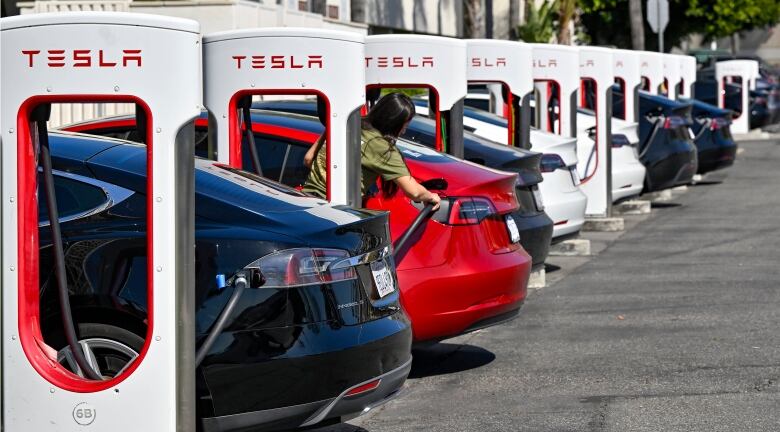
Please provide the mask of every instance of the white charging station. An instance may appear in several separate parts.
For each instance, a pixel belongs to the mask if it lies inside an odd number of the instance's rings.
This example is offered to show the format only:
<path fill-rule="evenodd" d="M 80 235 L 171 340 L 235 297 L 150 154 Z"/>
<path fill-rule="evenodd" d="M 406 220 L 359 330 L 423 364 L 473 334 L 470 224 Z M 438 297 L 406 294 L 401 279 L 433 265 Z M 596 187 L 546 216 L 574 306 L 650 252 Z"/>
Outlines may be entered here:
<path fill-rule="evenodd" d="M 640 51 L 640 70 L 642 82 L 640 89 L 654 95 L 659 95 L 659 87 L 663 82 L 664 77 L 663 62 L 663 54 L 655 52 L 644 51 Z"/>
<path fill-rule="evenodd" d="M 641 76 L 640 69 L 641 61 L 639 52 L 631 50 L 624 50 L 620 49 L 613 51 L 613 71 L 615 80 L 619 85 L 623 93 L 623 112 L 619 113 L 613 113 L 619 118 L 632 123 L 638 122 L 638 91 L 641 85 Z"/>
<path fill-rule="evenodd" d="M 678 59 L 680 67 L 681 84 L 680 85 L 678 95 L 690 99 L 695 98 L 695 83 L 697 79 L 697 66 L 695 57 L 686 55 L 678 55 Z"/>
<path fill-rule="evenodd" d="M 531 66 L 533 54 L 533 49 L 530 45 L 520 42 L 505 41 L 490 39 L 468 39 L 467 44 L 467 79 L 469 84 L 500 84 L 506 97 L 502 96 L 505 107 L 503 111 L 508 121 L 508 138 L 507 143 L 511 146 L 530 148 L 530 121 L 524 122 L 521 118 L 521 114 L 530 110 L 522 110 L 523 101 L 533 90 L 533 74 Z"/>
<path fill-rule="evenodd" d="M 578 161 L 589 161 L 596 166 L 585 173 L 585 177 L 581 180 L 580 189 L 587 195 L 586 217 L 606 217 L 611 216 L 612 193 L 611 168 L 611 129 L 612 107 L 612 86 L 615 80 L 612 50 L 607 48 L 583 46 L 578 48 L 579 52 L 579 71 L 580 79 L 584 84 L 588 81 L 595 85 L 595 96 L 594 113 L 596 120 L 595 145 L 592 157 L 578 153 Z"/>
<path fill-rule="evenodd" d="M 360 109 L 365 102 L 364 37 L 355 33 L 303 28 L 265 28 L 222 32 L 204 36 L 204 102 L 210 113 L 210 140 L 216 139 L 217 160 L 242 169 L 242 129 L 239 102 L 240 98 L 261 95 L 304 95 L 324 98 L 327 105 L 326 145 L 328 172 L 328 200 L 334 204 L 360 206 Z"/>
<path fill-rule="evenodd" d="M 195 431 L 195 375 L 194 271 L 194 238 L 193 121 L 200 111 L 201 101 L 199 24 L 194 21 L 143 14 L 85 12 L 29 15 L 2 19 L 0 44 L 3 73 L 0 78 L 2 137 L 2 428 L 9 432 L 86 431 Z M 32 123 L 33 110 L 42 103 L 132 102 L 145 108 L 147 116 L 148 174 L 147 192 L 148 274 L 148 331 L 143 350 L 124 372 L 108 380 L 91 380 L 75 375 L 57 361 L 57 352 L 43 339 L 39 306 L 38 173 L 39 161 L 33 143 L 38 143 L 36 123 Z"/>
<path fill-rule="evenodd" d="M 750 90 L 755 90 L 756 86 L 756 81 L 760 76 L 760 74 L 759 65 L 757 61 L 752 61 L 751 59 L 751 72 L 750 87 L 749 85 Z"/>
<path fill-rule="evenodd" d="M 741 87 L 740 94 L 740 106 L 741 112 L 738 117 L 732 118 L 731 131 L 735 133 L 745 133 L 749 132 L 749 94 L 750 82 L 753 77 L 757 62 L 753 60 L 729 60 L 715 63 L 718 97 L 718 107 L 726 109 L 731 109 L 725 105 L 725 96 L 726 92 L 725 85 L 736 78 L 740 80 Z"/>
<path fill-rule="evenodd" d="M 663 54 L 663 72 L 664 76 L 663 80 L 667 93 L 667 98 L 673 100 L 677 100 L 679 96 L 677 92 L 679 83 L 681 82 L 681 68 L 678 55 L 672 54 Z"/>
<path fill-rule="evenodd" d="M 576 137 L 576 119 L 577 93 L 580 82 L 579 74 L 574 71 L 579 71 L 579 52 L 576 47 L 548 44 L 531 44 L 533 49 L 533 76 L 537 93 L 535 100 L 535 108 L 537 120 L 536 125 L 540 130 L 554 133 L 566 137 Z M 550 107 L 551 98 L 556 98 L 558 107 Z M 557 120 L 551 121 L 550 112 L 557 113 Z M 553 84 L 557 85 L 560 94 L 554 94 Z"/>
<path fill-rule="evenodd" d="M 467 50 L 465 41 L 445 37 L 412 35 L 378 35 L 366 37 L 365 56 L 366 85 L 368 89 L 395 88 L 426 88 L 430 89 L 429 111 L 436 121 L 436 151 L 444 151 L 457 157 L 463 158 L 463 101 L 467 93 L 467 75 L 466 66 Z"/>

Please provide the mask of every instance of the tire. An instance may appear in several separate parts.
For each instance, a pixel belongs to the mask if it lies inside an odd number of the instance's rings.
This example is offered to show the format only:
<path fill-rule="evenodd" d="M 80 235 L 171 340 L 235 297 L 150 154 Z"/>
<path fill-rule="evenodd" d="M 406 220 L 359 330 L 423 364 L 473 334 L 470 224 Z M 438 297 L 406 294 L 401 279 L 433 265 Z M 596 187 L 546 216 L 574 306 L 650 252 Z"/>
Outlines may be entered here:
<path fill-rule="evenodd" d="M 114 377 L 126 367 L 128 363 L 136 358 L 143 348 L 145 340 L 136 334 L 122 328 L 108 324 L 88 323 L 79 323 L 76 330 L 79 335 L 79 343 L 86 345 L 94 357 L 100 373 L 104 379 L 109 379 Z M 75 362 L 67 360 L 67 355 L 70 351 L 70 347 L 66 345 L 58 351 L 58 361 L 74 373 L 78 373 Z"/>

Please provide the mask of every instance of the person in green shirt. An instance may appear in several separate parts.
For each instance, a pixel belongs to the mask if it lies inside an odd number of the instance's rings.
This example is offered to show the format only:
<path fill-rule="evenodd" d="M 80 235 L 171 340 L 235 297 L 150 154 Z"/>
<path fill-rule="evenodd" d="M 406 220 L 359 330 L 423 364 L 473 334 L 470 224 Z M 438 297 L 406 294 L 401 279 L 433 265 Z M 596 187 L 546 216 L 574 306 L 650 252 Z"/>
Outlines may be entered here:
<path fill-rule="evenodd" d="M 361 194 L 365 197 L 380 178 L 384 194 L 392 196 L 399 188 L 412 201 L 432 204 L 435 211 L 439 208 L 440 198 L 438 194 L 429 191 L 412 177 L 399 150 L 395 147 L 395 140 L 403 133 L 415 114 L 415 106 L 409 97 L 401 93 L 390 93 L 379 100 L 372 108 L 362 122 L 361 141 L 361 161 L 362 175 Z M 309 149 L 304 158 L 304 163 L 312 169 L 303 187 L 302 191 L 326 198 L 327 179 L 326 154 L 323 150 L 324 136 L 321 136 L 315 144 Z"/>

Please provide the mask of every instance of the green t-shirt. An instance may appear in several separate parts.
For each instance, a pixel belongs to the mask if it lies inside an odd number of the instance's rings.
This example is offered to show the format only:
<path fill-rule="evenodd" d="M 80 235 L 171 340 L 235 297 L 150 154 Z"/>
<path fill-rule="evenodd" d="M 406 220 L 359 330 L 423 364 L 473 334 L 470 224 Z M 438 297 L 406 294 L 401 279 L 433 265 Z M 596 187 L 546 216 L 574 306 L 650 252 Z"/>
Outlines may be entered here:
<path fill-rule="evenodd" d="M 368 129 L 364 128 L 361 132 L 361 173 L 362 177 L 361 188 L 361 194 L 364 195 L 369 188 L 376 183 L 379 176 L 387 182 L 405 176 L 410 176 L 409 171 L 398 149 L 389 142 L 376 130 L 372 128 Z M 324 198 L 326 194 L 327 184 L 326 175 L 327 171 L 325 146 L 323 144 L 318 151 L 310 173 L 303 188 L 304 192 L 311 193 Z"/>

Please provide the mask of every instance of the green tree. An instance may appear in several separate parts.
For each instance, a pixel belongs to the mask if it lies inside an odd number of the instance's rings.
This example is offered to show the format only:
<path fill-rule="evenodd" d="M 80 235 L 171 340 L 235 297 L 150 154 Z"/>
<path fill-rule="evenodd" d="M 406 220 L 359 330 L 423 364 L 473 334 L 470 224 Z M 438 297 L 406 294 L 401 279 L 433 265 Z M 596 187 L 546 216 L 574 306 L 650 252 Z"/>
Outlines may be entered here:
<path fill-rule="evenodd" d="M 555 31 L 556 12 L 558 8 L 558 0 L 544 1 L 537 9 L 533 1 L 526 1 L 526 7 L 525 22 L 517 28 L 517 39 L 527 42 L 549 43 L 552 39 Z"/>

